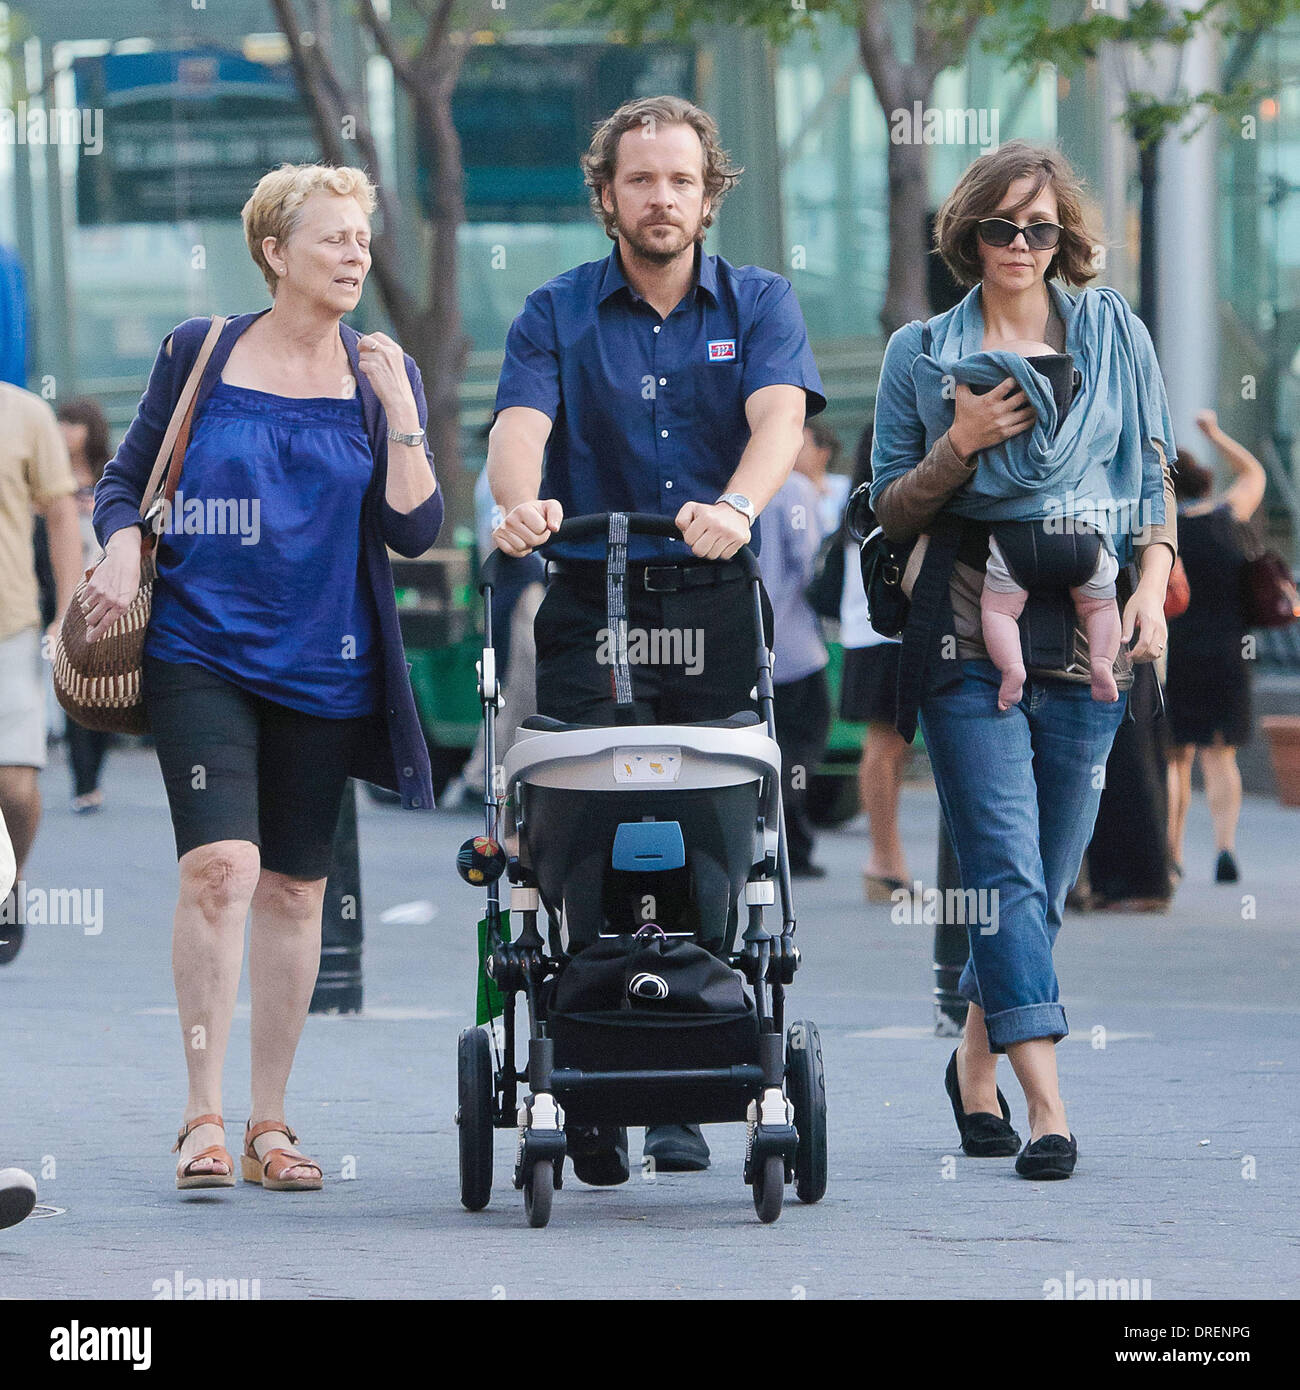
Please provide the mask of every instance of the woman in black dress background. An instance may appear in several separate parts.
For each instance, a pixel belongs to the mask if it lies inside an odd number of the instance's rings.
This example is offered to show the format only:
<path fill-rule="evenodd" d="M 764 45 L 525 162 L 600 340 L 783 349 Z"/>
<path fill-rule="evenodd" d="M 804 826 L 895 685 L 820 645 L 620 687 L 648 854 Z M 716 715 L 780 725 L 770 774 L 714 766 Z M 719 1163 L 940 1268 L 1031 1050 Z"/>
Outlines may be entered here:
<path fill-rule="evenodd" d="M 1249 741 L 1252 729 L 1250 665 L 1243 642 L 1247 634 L 1242 615 L 1242 581 L 1245 559 L 1239 531 L 1256 513 L 1264 497 L 1266 470 L 1250 452 L 1220 429 L 1213 410 L 1202 410 L 1195 423 L 1227 461 L 1234 479 L 1222 496 L 1212 496 L 1214 474 L 1180 450 L 1174 481 L 1179 503 L 1180 554 L 1187 574 L 1191 598 L 1186 612 L 1169 623 L 1166 695 L 1170 745 L 1168 758 L 1169 843 L 1175 877 L 1181 877 L 1185 823 L 1190 800 L 1192 765 L 1198 750 L 1218 849 L 1215 882 L 1236 882 L 1239 876 L 1234 854 L 1242 791 L 1235 750 Z"/>

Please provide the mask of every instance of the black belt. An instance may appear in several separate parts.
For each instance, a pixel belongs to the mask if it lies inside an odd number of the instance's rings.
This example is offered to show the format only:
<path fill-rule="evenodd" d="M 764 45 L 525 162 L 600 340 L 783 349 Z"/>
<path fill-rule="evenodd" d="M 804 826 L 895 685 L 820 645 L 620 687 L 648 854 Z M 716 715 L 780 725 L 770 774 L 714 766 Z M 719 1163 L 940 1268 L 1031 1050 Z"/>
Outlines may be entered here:
<path fill-rule="evenodd" d="M 653 593 L 676 592 L 690 588 L 715 586 L 745 578 L 744 568 L 737 560 L 716 562 L 704 562 L 693 564 L 630 564 L 627 568 L 628 581 L 634 587 Z M 595 586 L 604 584 L 606 569 L 603 562 L 549 560 L 547 564 L 548 575 L 562 577 Z"/>

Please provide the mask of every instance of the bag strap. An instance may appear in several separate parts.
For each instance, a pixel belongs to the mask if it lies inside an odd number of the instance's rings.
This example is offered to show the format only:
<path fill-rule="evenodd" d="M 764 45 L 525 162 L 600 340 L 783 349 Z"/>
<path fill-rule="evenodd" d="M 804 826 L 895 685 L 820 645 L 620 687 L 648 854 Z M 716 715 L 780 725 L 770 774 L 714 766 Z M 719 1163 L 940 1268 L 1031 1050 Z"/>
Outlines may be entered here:
<path fill-rule="evenodd" d="M 142 521 L 148 521 L 160 498 L 169 504 L 175 495 L 191 429 L 195 402 L 202 376 L 220 335 L 227 321 L 224 317 L 214 316 L 177 401 L 159 449 L 154 466 L 140 502 L 139 513 Z M 156 531 L 151 524 L 146 533 L 143 549 L 150 550 L 156 541 Z M 159 492 L 165 469 L 167 477 Z"/>

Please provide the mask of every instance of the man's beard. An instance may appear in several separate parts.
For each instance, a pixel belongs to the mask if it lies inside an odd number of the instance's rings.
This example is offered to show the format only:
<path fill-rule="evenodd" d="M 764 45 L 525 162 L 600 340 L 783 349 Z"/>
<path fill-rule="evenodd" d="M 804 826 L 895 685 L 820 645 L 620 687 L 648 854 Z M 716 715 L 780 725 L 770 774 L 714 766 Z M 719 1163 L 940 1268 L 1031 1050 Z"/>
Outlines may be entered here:
<path fill-rule="evenodd" d="M 684 228 L 675 223 L 661 225 L 671 225 L 680 235 L 669 248 L 661 242 L 653 242 L 644 234 L 647 229 L 642 227 L 630 227 L 624 223 L 615 204 L 615 216 L 616 230 L 636 255 L 647 263 L 655 265 L 667 265 L 681 255 L 683 251 L 700 240 L 703 224 L 702 216 L 696 223 L 693 229 Z"/>

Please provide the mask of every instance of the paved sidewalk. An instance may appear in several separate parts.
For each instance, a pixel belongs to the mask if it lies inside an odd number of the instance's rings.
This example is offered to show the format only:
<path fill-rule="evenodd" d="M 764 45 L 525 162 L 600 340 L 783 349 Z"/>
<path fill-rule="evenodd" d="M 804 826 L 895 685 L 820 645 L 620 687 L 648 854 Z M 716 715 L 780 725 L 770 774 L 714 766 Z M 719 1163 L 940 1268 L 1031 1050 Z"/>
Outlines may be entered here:
<path fill-rule="evenodd" d="M 509 1178 L 513 1136 L 499 1133 L 493 1205 L 472 1216 L 457 1203 L 455 1037 L 472 1016 L 474 929 L 480 898 L 454 875 L 454 849 L 476 823 L 471 813 L 407 814 L 361 800 L 367 1015 L 309 1019 L 291 1088 L 289 1118 L 327 1173 L 324 1193 L 275 1195 L 245 1185 L 215 1194 L 177 1194 L 168 1150 L 182 1113 L 183 1063 L 170 978 L 169 941 L 175 870 L 160 778 L 150 753 L 130 750 L 110 758 L 105 812 L 83 820 L 66 810 L 66 771 L 56 762 L 43 778 L 48 811 L 26 880 L 33 889 L 103 889 L 103 930 L 31 925 L 23 952 L 0 976 L 0 1164 L 27 1167 L 54 1213 L 0 1234 L 0 1297 L 150 1298 L 179 1279 L 243 1279 L 263 1297 L 578 1296 L 1043 1298 L 1052 1280 L 1149 1280 L 1152 1297 L 1294 1298 L 1300 1291 L 1300 1220 L 1293 1185 L 1300 1134 L 1300 872 L 1295 859 L 1300 813 L 1248 798 L 1240 832 L 1241 885 L 1213 887 L 1208 819 L 1199 798 L 1189 825 L 1188 878 L 1169 917 L 1073 916 L 1057 947 L 1071 1034 L 1058 1053 L 1081 1165 L 1070 1183 L 1026 1184 L 1007 1161 L 962 1158 L 941 1077 L 952 1044 L 931 1036 L 930 927 L 892 925 L 889 908 L 861 904 L 861 839 L 827 834 L 818 851 L 831 876 L 797 887 L 805 965 L 791 994 L 791 1017 L 815 1018 L 824 1038 L 831 1117 L 831 1183 L 824 1203 L 804 1209 L 790 1191 L 781 1221 L 760 1227 L 741 1177 L 743 1128 L 713 1127 L 714 1168 L 600 1191 L 567 1181 L 548 1230 L 530 1231 Z M 937 812 L 932 789 L 910 784 L 904 794 L 905 831 L 919 876 L 932 880 Z M 247 1109 L 247 1008 L 241 1005 L 227 1070 L 226 1114 L 233 1148 Z M 437 915 L 424 927 L 381 922 L 385 908 L 429 899 Z M 1023 1133 L 1024 1103 L 1007 1068 L 1001 1080 Z"/>

